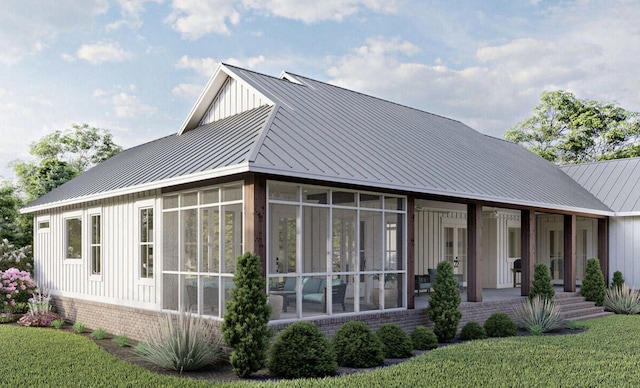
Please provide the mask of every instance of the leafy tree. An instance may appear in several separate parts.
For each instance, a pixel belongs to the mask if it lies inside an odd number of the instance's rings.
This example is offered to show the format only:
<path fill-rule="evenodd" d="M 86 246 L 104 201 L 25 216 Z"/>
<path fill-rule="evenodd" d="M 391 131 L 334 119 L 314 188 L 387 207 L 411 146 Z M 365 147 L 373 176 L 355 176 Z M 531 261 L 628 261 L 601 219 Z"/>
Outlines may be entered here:
<path fill-rule="evenodd" d="M 508 130 L 505 135 L 506 139 L 524 146 L 544 158 L 556 164 L 578 163 L 640 156 L 640 144 L 636 144 L 640 138 L 640 113 L 625 110 L 615 104 L 576 98 L 571 92 L 558 90 L 553 92 L 546 91 L 542 93 L 540 103 L 534 108 L 532 116 Z"/>
<path fill-rule="evenodd" d="M 265 366 L 271 333 L 268 324 L 271 313 L 271 308 L 268 304 L 265 292 L 265 280 L 262 276 L 259 257 L 250 253 L 246 253 L 237 259 L 237 268 L 233 279 L 235 287 L 230 290 L 231 299 L 227 302 L 222 329 L 223 335 L 227 345 L 233 349 L 230 358 L 231 365 L 235 373 L 241 377 L 247 377 Z"/>
<path fill-rule="evenodd" d="M 612 284 L 611 283 L 611 288 L 622 288 L 624 284 L 624 279 L 622 274 L 621 271 L 615 271 L 613 275 Z"/>
<path fill-rule="evenodd" d="M 35 161 L 16 161 L 12 164 L 18 180 L 18 186 L 26 196 L 28 201 L 36 199 L 78 175 L 82 172 L 120 152 L 122 148 L 113 142 L 112 136 L 108 130 L 91 127 L 87 124 L 73 124 L 71 129 L 53 132 L 45 136 L 38 141 L 31 144 L 29 151 L 31 155 L 35 157 Z"/>
<path fill-rule="evenodd" d="M 7 182 L 2 182 L 0 185 L 0 241 L 5 240 L 11 241 L 15 246 L 25 246 L 31 244 L 32 226 L 32 217 L 20 214 L 19 209 L 23 204 L 22 200 L 18 195 L 14 186 Z"/>
<path fill-rule="evenodd" d="M 453 275 L 453 265 L 448 261 L 442 261 L 437 265 L 436 281 L 436 285 L 430 299 L 427 313 L 431 321 L 435 323 L 433 331 L 440 342 L 445 342 L 454 338 L 456 334 L 458 325 L 462 315 L 458 308 L 461 302 L 461 298 L 458 289 L 458 283 L 456 279 Z"/>

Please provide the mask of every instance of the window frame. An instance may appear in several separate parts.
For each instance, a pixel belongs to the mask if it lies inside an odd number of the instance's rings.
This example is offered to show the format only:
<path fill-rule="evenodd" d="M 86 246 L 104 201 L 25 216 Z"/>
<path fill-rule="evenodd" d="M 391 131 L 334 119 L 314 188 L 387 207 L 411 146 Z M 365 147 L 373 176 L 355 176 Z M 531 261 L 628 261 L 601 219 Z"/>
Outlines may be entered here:
<path fill-rule="evenodd" d="M 104 226 L 102 216 L 102 208 L 94 208 L 87 211 L 88 225 L 87 238 L 88 260 L 89 262 L 88 267 L 90 278 L 90 280 L 95 280 L 99 281 L 102 280 L 102 275 L 104 271 L 103 266 L 104 266 L 103 235 Z M 94 270 L 94 248 L 99 248 L 99 253 L 100 257 L 98 258 L 100 271 L 96 272 Z M 94 242 L 94 217 L 98 217 L 98 226 L 99 230 L 98 243 Z"/>
<path fill-rule="evenodd" d="M 63 214 L 63 241 L 61 249 L 62 249 L 63 263 L 68 264 L 75 264 L 79 265 L 83 263 L 83 258 L 86 257 L 85 248 L 84 216 L 82 209 L 77 211 L 71 212 Z M 69 227 L 68 222 L 71 220 L 80 220 L 80 257 L 68 257 L 69 247 Z"/>
<path fill-rule="evenodd" d="M 154 285 L 156 281 L 158 269 L 158 264 L 157 245 L 156 247 L 158 225 L 157 220 L 157 211 L 155 202 L 152 198 L 147 200 L 137 201 L 134 206 L 135 216 L 135 261 L 135 273 L 137 281 L 141 284 Z M 152 210 L 152 226 L 151 233 L 152 241 L 148 241 L 142 242 L 142 210 Z M 150 247 L 152 250 L 153 271 L 150 277 L 143 276 L 142 269 L 142 246 Z"/>

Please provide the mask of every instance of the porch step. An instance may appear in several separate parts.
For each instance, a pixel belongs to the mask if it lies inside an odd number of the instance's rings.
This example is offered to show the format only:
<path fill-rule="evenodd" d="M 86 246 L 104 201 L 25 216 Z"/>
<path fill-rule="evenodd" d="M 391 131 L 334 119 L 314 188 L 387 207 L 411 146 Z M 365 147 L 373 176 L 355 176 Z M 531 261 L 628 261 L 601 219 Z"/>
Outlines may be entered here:
<path fill-rule="evenodd" d="M 602 306 L 596 306 L 594 302 L 586 301 L 584 297 L 580 296 L 578 292 L 563 292 L 556 294 L 553 298 L 560 310 L 561 317 L 566 320 L 579 320 L 593 318 L 613 314 L 609 312 L 606 312 Z"/>

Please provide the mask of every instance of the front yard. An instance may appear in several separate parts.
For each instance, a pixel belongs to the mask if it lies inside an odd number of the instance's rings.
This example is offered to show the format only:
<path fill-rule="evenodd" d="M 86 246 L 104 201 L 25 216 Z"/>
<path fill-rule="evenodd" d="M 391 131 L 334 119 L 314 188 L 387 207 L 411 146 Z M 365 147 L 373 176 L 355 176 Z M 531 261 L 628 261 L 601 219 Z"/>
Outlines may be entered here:
<path fill-rule="evenodd" d="M 0 387 L 30 386 L 137 386 L 174 386 L 178 387 L 215 386 L 325 386 L 346 387 L 359 386 L 378 387 L 401 386 L 457 387 L 482 386 L 499 387 L 516 386 L 520 387 L 579 386 L 640 386 L 640 316 L 615 315 L 583 322 L 588 331 L 579 334 L 531 337 L 525 336 L 475 341 L 443 347 L 423 354 L 401 364 L 369 372 L 317 380 L 299 380 L 295 381 L 220 383 L 161 375 L 119 360 L 104 351 L 91 340 L 79 335 L 54 329 L 28 328 L 11 325 L 0 325 L 2 360 L 0 364 Z"/>

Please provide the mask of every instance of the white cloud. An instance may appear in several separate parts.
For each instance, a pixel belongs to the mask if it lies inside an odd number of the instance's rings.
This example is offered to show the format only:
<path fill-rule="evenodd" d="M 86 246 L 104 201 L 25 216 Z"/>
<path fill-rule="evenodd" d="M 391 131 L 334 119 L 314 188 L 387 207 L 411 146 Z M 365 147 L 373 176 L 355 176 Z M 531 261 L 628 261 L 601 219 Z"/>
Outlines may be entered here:
<path fill-rule="evenodd" d="M 105 13 L 109 5 L 106 0 L 102 0 L 87 2 L 83 1 L 63 0 L 53 2 L 36 0 L 15 1 L 3 2 L 0 18 L 0 63 L 11 65 L 18 63 L 24 58 L 44 50 L 50 43 L 54 41 L 60 32 L 70 31 L 91 25 L 95 16 Z"/>
<path fill-rule="evenodd" d="M 180 69 L 189 69 L 194 70 L 197 74 L 201 76 L 208 77 L 212 75 L 218 65 L 219 62 L 214 59 L 209 57 L 203 58 L 193 58 L 186 55 L 183 55 L 178 61 L 175 66 Z"/>
<path fill-rule="evenodd" d="M 117 42 L 99 42 L 94 44 L 83 44 L 77 51 L 76 55 L 77 59 L 81 59 L 95 65 L 107 62 L 120 62 L 132 56 L 131 53 L 121 48 Z"/>
<path fill-rule="evenodd" d="M 227 58 L 224 62 L 234 66 L 246 68 L 250 69 L 254 69 L 261 65 L 265 63 L 266 59 L 263 55 L 241 59 L 231 57 Z"/>
<path fill-rule="evenodd" d="M 164 21 L 170 24 L 172 28 L 180 33 L 184 39 L 195 40 L 209 33 L 230 34 L 227 23 L 238 24 L 240 20 L 240 14 L 235 7 L 236 1 L 232 0 L 211 0 L 207 1 L 197 0 L 173 0 L 172 5 L 172 12 Z"/>
<path fill-rule="evenodd" d="M 140 28 L 143 23 L 141 19 L 141 15 L 145 10 L 145 3 L 150 2 L 160 3 L 164 0 L 116 0 L 121 9 L 122 19 L 112 23 L 107 26 L 107 29 L 117 29 L 124 26 L 134 29 Z"/>
<path fill-rule="evenodd" d="M 306 23 L 312 23 L 326 20 L 341 21 L 347 17 L 358 13 L 363 9 L 369 9 L 383 13 L 391 13 L 396 12 L 399 1 L 393 0 L 334 0 L 312 1 L 286 0 L 244 0 L 243 3 L 245 7 L 253 9 L 263 10 L 268 14 L 273 16 L 302 21 Z"/>
<path fill-rule="evenodd" d="M 121 118 L 129 118 L 149 116 L 157 111 L 157 109 L 151 106 L 142 103 L 136 96 L 121 92 L 112 96 L 111 100 L 116 117 Z"/>
<path fill-rule="evenodd" d="M 183 98 L 187 100 L 194 100 L 199 97 L 203 90 L 203 85 L 197 84 L 182 83 L 175 86 L 172 90 L 172 94 L 178 97 Z"/>

